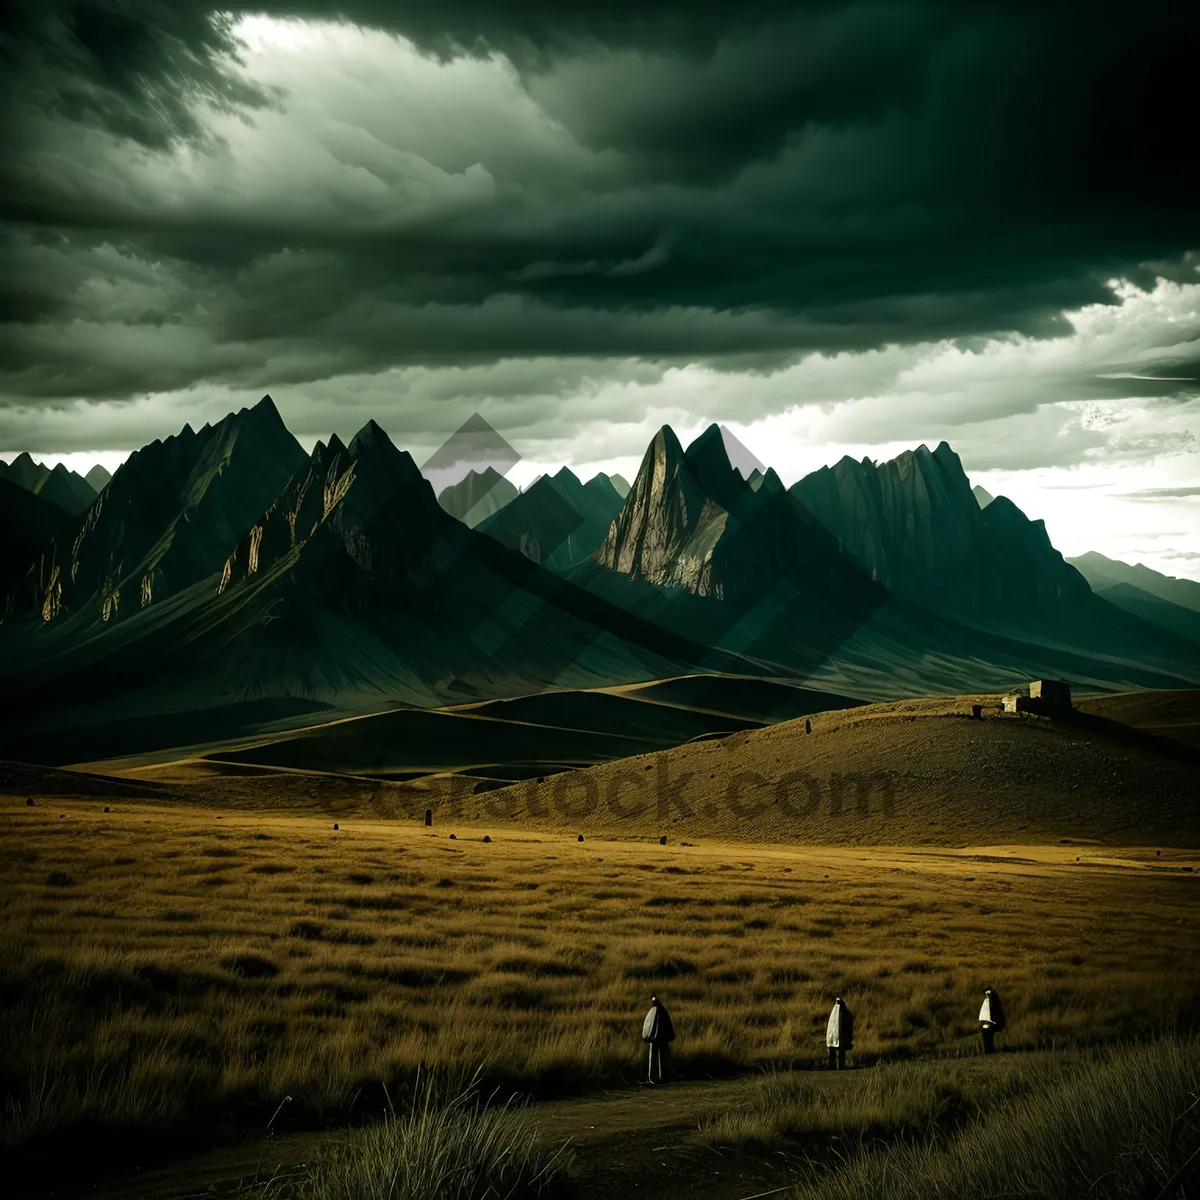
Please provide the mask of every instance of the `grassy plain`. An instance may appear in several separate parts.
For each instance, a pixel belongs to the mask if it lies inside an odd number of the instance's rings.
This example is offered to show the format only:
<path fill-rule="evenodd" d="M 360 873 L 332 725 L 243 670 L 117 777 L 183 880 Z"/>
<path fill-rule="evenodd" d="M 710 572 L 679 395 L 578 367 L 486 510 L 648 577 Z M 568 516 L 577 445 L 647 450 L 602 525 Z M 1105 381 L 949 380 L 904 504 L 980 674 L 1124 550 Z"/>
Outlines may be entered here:
<path fill-rule="evenodd" d="M 265 1128 L 285 1100 L 277 1125 L 316 1126 L 383 1106 L 383 1086 L 402 1096 L 422 1067 L 484 1071 L 484 1082 L 554 1096 L 636 1079 L 641 1064 L 640 1021 L 652 990 L 666 998 L 679 1033 L 674 1060 L 682 1077 L 809 1067 L 823 1057 L 823 1028 L 833 993 L 845 995 L 857 1017 L 856 1059 L 861 1063 L 975 1054 L 978 999 L 985 985 L 1001 990 L 1010 1026 L 1006 1048 L 1062 1048 L 1193 1030 L 1200 1026 L 1199 880 L 1195 853 L 1079 844 L 958 848 L 778 846 L 595 838 L 504 828 L 459 830 L 345 814 L 259 812 L 118 800 L 0 797 L 0 978 L 5 1150 L 32 1155 L 69 1143 L 112 1153 L 152 1130 L 161 1144 Z"/>

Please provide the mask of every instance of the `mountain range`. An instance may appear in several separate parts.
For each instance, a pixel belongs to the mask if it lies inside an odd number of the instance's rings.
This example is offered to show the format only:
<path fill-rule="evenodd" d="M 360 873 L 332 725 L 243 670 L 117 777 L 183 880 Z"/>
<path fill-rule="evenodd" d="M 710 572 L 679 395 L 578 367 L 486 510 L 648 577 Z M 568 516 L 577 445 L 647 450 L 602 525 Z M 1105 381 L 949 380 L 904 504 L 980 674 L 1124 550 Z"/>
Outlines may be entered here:
<path fill-rule="evenodd" d="M 1140 564 L 1127 564 L 1094 552 L 1068 560 L 1087 580 L 1096 595 L 1124 610 L 1195 640 L 1200 640 L 1200 583 L 1164 575 Z"/>
<path fill-rule="evenodd" d="M 623 497 L 606 474 L 598 474 L 585 484 L 564 466 L 554 475 L 543 475 L 501 509 L 479 524 L 479 529 L 501 543 L 552 570 L 563 571 L 590 558 L 607 536 L 610 526 L 622 509 Z"/>
<path fill-rule="evenodd" d="M 130 456 L 84 511 L 71 515 L 37 490 L 0 478 L 0 520 L 20 533 L 4 549 L 0 635 L 0 756 L 39 744 L 61 761 L 260 734 L 264 730 L 405 706 L 423 708 L 569 688 L 593 688 L 690 674 L 712 681 L 752 676 L 864 700 L 999 689 L 1038 674 L 1066 678 L 1084 690 L 1184 686 L 1200 681 L 1200 642 L 1187 620 L 1198 613 L 1111 572 L 1098 590 L 1054 549 L 1043 527 L 1002 496 L 982 504 L 950 446 L 921 447 L 884 464 L 845 459 L 786 488 L 774 471 L 730 455 L 729 433 L 713 425 L 685 448 L 668 426 L 655 434 L 632 484 L 601 474 L 584 483 L 566 467 L 519 492 L 491 467 L 435 492 L 417 464 L 371 421 L 346 444 L 334 436 L 306 455 L 267 396 L 258 405 L 144 447 Z"/>
<path fill-rule="evenodd" d="M 0 462 L 0 478 L 33 494 L 40 496 L 73 516 L 78 516 L 88 509 L 111 477 L 103 467 L 96 465 L 88 473 L 87 477 L 81 476 L 61 463 L 51 468 L 35 461 L 27 452 L 23 452 L 10 463 Z"/>
<path fill-rule="evenodd" d="M 438 497 L 439 502 L 446 511 L 467 525 L 473 528 L 506 505 L 520 494 L 517 488 L 491 465 L 481 472 L 471 470 L 458 483 L 445 487 Z"/>

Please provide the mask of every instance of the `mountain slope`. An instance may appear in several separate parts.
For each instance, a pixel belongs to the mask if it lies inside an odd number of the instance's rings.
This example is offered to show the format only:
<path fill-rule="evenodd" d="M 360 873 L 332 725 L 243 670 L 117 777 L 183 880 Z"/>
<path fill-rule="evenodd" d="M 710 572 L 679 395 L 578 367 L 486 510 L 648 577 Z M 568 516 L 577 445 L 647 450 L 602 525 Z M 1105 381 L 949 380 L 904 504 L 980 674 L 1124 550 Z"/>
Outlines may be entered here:
<path fill-rule="evenodd" d="M 1121 582 L 1099 588 L 1096 594 L 1102 599 L 1125 611 L 1153 624 L 1200 643 L 1200 612 L 1169 601 L 1126 582 Z"/>
<path fill-rule="evenodd" d="M 942 611 L 971 616 L 1052 609 L 1080 601 L 1088 591 L 1087 583 L 1051 545 L 1042 522 L 1030 520 L 1003 496 L 982 507 L 955 453 L 944 441 L 931 453 L 925 445 L 882 464 L 845 458 L 798 481 L 790 490 L 794 499 L 828 528 L 849 554 L 896 594 Z"/>
<path fill-rule="evenodd" d="M 7 478 L 0 478 L 0 528 L 4 529 L 4 544 L 0 559 L 0 618 L 5 618 L 21 608 L 27 608 L 36 598 L 40 556 L 53 554 L 73 537 L 77 522 L 59 506 Z"/>
<path fill-rule="evenodd" d="M 880 469 L 848 459 L 803 481 L 807 504 L 784 489 L 772 469 L 764 474 L 756 491 L 730 465 L 715 426 L 684 452 L 668 427 L 655 436 L 622 511 L 594 564 L 581 564 L 569 578 L 661 625 L 754 660 L 765 669 L 814 687 L 872 698 L 1004 687 L 1012 677 L 1061 677 L 1088 689 L 1185 686 L 1200 678 L 1197 647 L 1097 598 L 1050 544 L 1043 523 L 1028 520 L 1008 500 L 996 500 L 982 511 L 951 448 L 915 451 Z M 882 584 L 890 579 L 910 594 L 891 595 Z"/>
<path fill-rule="evenodd" d="M 22 452 L 9 464 L 0 463 L 0 478 L 4 478 L 18 486 L 36 494 L 42 484 L 49 475 L 49 468 L 35 461 L 28 452 Z"/>
<path fill-rule="evenodd" d="M 1200 810 L 1195 801 L 1195 776 L 1200 754 L 1188 747 L 1081 713 L 1066 722 L 999 712 L 999 695 L 970 694 L 844 709 L 663 751 L 593 766 L 558 779 L 532 780 L 479 797 L 462 796 L 455 820 L 507 818 L 525 827 L 581 829 L 592 835 L 719 839 L 728 841 L 854 843 L 883 845 L 1043 843 L 1065 837 L 1097 839 L 1121 845 L 1195 845 L 1200 832 Z M 448 793 L 422 781 L 418 786 L 433 801 Z M 561 803 L 568 786 L 571 800 L 593 798 L 589 805 Z M 970 720 L 971 704 L 983 705 L 983 720 Z"/>
<path fill-rule="evenodd" d="M 1200 583 L 1163 574 L 1141 564 L 1130 564 L 1109 558 L 1095 551 L 1067 560 L 1086 577 L 1094 589 L 1098 591 L 1119 583 L 1129 584 L 1162 599 L 1200 613 Z"/>
<path fill-rule="evenodd" d="M 9 464 L 0 463 L 0 478 L 41 496 L 73 516 L 82 515 L 95 499 L 96 491 L 86 479 L 59 463 L 52 469 L 34 461 L 26 451 Z"/>
<path fill-rule="evenodd" d="M 670 426 L 663 427 L 651 442 L 620 514 L 593 561 L 572 569 L 569 577 L 610 600 L 662 626 L 759 663 L 762 670 L 786 674 L 809 685 L 861 695 L 845 678 L 825 675 L 838 649 L 888 601 L 888 592 L 843 553 L 826 530 L 793 503 L 773 470 L 768 470 L 756 489 L 731 465 L 719 427 L 713 425 L 684 451 Z"/>
<path fill-rule="evenodd" d="M 209 577 L 100 629 L 68 620 L 14 656 L 2 693 L 23 701 L 6 715 L 5 734 L 28 746 L 33 738 L 91 739 L 79 758 L 98 757 L 88 729 L 106 725 L 124 754 L 163 745 L 243 735 L 255 705 L 270 716 L 284 700 L 326 707 L 336 716 L 409 704 L 424 707 L 566 687 L 594 687 L 680 674 L 704 662 L 716 670 L 753 675 L 755 666 L 653 625 L 578 588 L 445 513 L 410 457 L 396 449 L 372 422 L 346 446 L 335 438 L 317 447 Z M 60 762 L 77 760 L 66 747 L 54 742 Z"/>
<path fill-rule="evenodd" d="M 112 474 L 100 464 L 96 464 L 83 477 L 98 495 L 111 480 Z"/>
<path fill-rule="evenodd" d="M 284 425 L 269 396 L 253 408 L 242 410 L 195 434 L 187 425 L 179 435 L 147 445 L 130 456 L 91 507 L 70 550 L 59 554 L 44 573 L 41 609 L 44 620 L 56 620 L 73 613 L 109 620 L 146 606 L 219 570 L 231 549 L 306 456 Z"/>
<path fill-rule="evenodd" d="M 883 589 L 872 586 L 862 570 L 840 553 L 827 531 L 791 502 L 774 472 L 770 470 L 756 490 L 730 464 L 718 425 L 712 425 L 684 451 L 670 426 L 664 426 L 652 440 L 625 503 L 597 555 L 598 564 L 628 579 L 746 604 L 756 602 L 784 581 L 827 597 L 884 599 Z"/>
<path fill-rule="evenodd" d="M 84 478 L 66 468 L 63 464 L 59 463 L 54 467 L 40 484 L 36 493 L 54 503 L 73 516 L 83 515 L 96 499 L 96 492 Z"/>
<path fill-rule="evenodd" d="M 606 476 L 598 475 L 584 484 L 564 466 L 553 476 L 543 475 L 502 510 L 479 524 L 478 530 L 551 570 L 563 571 L 590 557 L 602 543 L 622 506 L 622 498 Z"/>
<path fill-rule="evenodd" d="M 518 489 L 507 479 L 489 465 L 483 472 L 470 471 L 461 481 L 445 488 L 438 497 L 438 501 L 447 512 L 471 527 L 475 527 L 519 496 Z"/>
<path fill-rule="evenodd" d="M 605 480 L 613 487 L 622 500 L 627 496 L 630 489 L 630 484 L 621 474 L 606 474 L 601 472 L 592 478 Z"/>

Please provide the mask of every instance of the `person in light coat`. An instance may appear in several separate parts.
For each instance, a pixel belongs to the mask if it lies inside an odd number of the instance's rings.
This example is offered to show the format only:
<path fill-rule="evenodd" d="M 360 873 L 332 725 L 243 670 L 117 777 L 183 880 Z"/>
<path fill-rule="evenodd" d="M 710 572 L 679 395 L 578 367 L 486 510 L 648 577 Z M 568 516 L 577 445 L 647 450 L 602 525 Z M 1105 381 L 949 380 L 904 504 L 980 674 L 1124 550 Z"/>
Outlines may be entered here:
<path fill-rule="evenodd" d="M 644 1019 L 642 1033 L 643 1041 L 649 1044 L 648 1069 L 647 1082 L 652 1084 L 664 1082 L 664 1066 L 669 1069 L 670 1053 L 670 1044 L 675 1038 L 672 1020 L 666 1007 L 656 995 L 651 997 L 651 1006 Z"/>
<path fill-rule="evenodd" d="M 826 1040 L 829 1057 L 828 1064 L 830 1069 L 846 1069 L 846 1053 L 853 1049 L 853 1015 L 839 995 L 835 1000 L 827 1025 Z"/>
<path fill-rule="evenodd" d="M 1003 1010 L 998 993 L 989 988 L 985 992 L 978 1019 L 980 1024 L 984 1054 L 995 1053 L 994 1037 L 996 1032 L 1003 1029 L 1005 1024 Z"/>

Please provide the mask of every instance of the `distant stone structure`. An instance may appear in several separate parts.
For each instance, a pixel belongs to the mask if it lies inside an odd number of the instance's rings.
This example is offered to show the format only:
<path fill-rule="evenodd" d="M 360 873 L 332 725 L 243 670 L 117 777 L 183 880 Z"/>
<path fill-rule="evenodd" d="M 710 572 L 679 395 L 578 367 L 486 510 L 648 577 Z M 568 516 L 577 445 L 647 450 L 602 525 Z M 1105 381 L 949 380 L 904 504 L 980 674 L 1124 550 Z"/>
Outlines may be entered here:
<path fill-rule="evenodd" d="M 1053 680 L 1036 680 L 1029 683 L 1029 696 L 1014 693 L 1004 696 L 1002 701 L 1003 711 L 1009 713 L 1028 712 L 1053 717 L 1057 717 L 1069 714 L 1073 710 L 1070 687 L 1066 682 Z"/>

